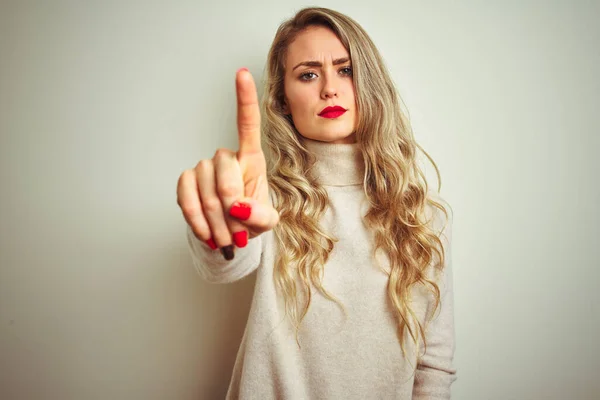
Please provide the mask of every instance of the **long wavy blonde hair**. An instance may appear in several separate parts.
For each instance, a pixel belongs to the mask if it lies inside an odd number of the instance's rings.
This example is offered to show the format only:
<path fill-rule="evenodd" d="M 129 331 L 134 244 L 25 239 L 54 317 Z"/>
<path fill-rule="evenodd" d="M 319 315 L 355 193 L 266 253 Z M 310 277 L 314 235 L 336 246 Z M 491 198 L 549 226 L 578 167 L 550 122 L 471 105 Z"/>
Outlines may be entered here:
<path fill-rule="evenodd" d="M 410 306 L 410 289 L 416 285 L 424 285 L 430 289 L 435 299 L 434 314 L 440 303 L 440 288 L 425 270 L 432 264 L 441 272 L 445 257 L 443 244 L 427 218 L 427 206 L 435 207 L 448 216 L 444 206 L 430 196 L 425 176 L 417 164 L 417 150 L 421 150 L 433 165 L 441 187 L 440 174 L 435 162 L 415 141 L 407 119 L 401 109 L 400 98 L 381 57 L 375 45 L 360 25 L 351 18 L 329 9 L 310 7 L 301 10 L 292 18 L 280 25 L 268 54 L 263 99 L 263 132 L 267 147 L 269 184 L 274 196 L 274 204 L 280 213 L 280 222 L 274 231 L 279 251 L 274 268 L 274 278 L 277 289 L 284 299 L 286 312 L 296 330 L 296 341 L 300 324 L 308 311 L 314 287 L 327 298 L 344 306 L 322 286 L 323 269 L 337 240 L 322 228 L 319 222 L 328 205 L 327 192 L 317 181 L 306 173 L 316 161 L 306 148 L 290 117 L 283 112 L 286 50 L 298 33 L 310 26 L 325 26 L 335 33 L 349 53 L 352 65 L 358 115 L 356 139 L 362 153 L 365 165 L 364 192 L 371 206 L 364 218 L 366 225 L 374 234 L 375 243 L 373 257 L 380 250 L 386 251 L 389 261 L 387 292 L 393 313 L 397 321 L 397 334 L 404 355 L 406 332 L 416 345 L 421 337 L 425 344 L 424 328 Z"/>

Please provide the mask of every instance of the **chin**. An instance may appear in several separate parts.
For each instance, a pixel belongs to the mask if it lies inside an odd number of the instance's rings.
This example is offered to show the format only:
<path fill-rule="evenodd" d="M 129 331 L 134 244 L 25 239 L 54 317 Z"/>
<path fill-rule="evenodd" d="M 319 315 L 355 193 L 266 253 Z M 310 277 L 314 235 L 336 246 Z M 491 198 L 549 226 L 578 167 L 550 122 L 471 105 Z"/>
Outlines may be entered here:
<path fill-rule="evenodd" d="M 347 132 L 335 132 L 319 133 L 301 134 L 303 137 L 314 140 L 333 143 L 352 143 L 356 142 L 354 131 Z"/>

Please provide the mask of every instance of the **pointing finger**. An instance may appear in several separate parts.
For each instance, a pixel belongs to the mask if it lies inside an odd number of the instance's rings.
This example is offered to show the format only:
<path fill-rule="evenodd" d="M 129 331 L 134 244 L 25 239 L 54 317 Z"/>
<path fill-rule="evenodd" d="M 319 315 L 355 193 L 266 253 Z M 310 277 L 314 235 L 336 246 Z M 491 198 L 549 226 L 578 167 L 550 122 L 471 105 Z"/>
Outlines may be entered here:
<path fill-rule="evenodd" d="M 254 153 L 262 151 L 261 147 L 260 128 L 260 112 L 256 87 L 252 76 L 247 69 L 243 68 L 237 71 L 236 78 L 237 110 L 237 118 L 239 141 L 239 151 L 241 154 L 248 153 Z"/>

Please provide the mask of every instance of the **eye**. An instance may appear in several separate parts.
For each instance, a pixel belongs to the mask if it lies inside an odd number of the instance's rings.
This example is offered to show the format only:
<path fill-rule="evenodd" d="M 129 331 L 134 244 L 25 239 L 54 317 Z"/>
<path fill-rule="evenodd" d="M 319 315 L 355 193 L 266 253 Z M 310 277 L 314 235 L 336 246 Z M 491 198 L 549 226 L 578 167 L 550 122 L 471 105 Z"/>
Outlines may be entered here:
<path fill-rule="evenodd" d="M 306 72 L 300 75 L 300 80 L 306 81 L 313 80 L 312 75 L 316 76 L 317 75 L 313 72 Z"/>
<path fill-rule="evenodd" d="M 349 66 L 345 67 L 343 67 L 340 71 L 343 75 L 350 76 L 352 76 L 352 68 Z"/>

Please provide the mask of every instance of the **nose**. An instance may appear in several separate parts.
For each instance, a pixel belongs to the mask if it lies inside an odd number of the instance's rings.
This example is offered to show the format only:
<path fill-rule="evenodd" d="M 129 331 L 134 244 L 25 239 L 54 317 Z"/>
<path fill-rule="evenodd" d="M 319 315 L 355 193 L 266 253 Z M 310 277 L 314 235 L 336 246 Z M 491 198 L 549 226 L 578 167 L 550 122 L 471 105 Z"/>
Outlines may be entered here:
<path fill-rule="evenodd" d="M 326 75 L 330 74 L 323 74 L 327 76 L 324 80 L 323 86 L 321 92 L 321 96 L 323 100 L 327 99 L 334 98 L 338 96 L 338 90 L 335 83 L 335 79 Z"/>
<path fill-rule="evenodd" d="M 323 95 L 321 95 L 323 99 L 328 99 L 337 97 L 337 90 L 334 88 L 330 86 L 325 86 L 323 89 L 322 94 Z"/>

